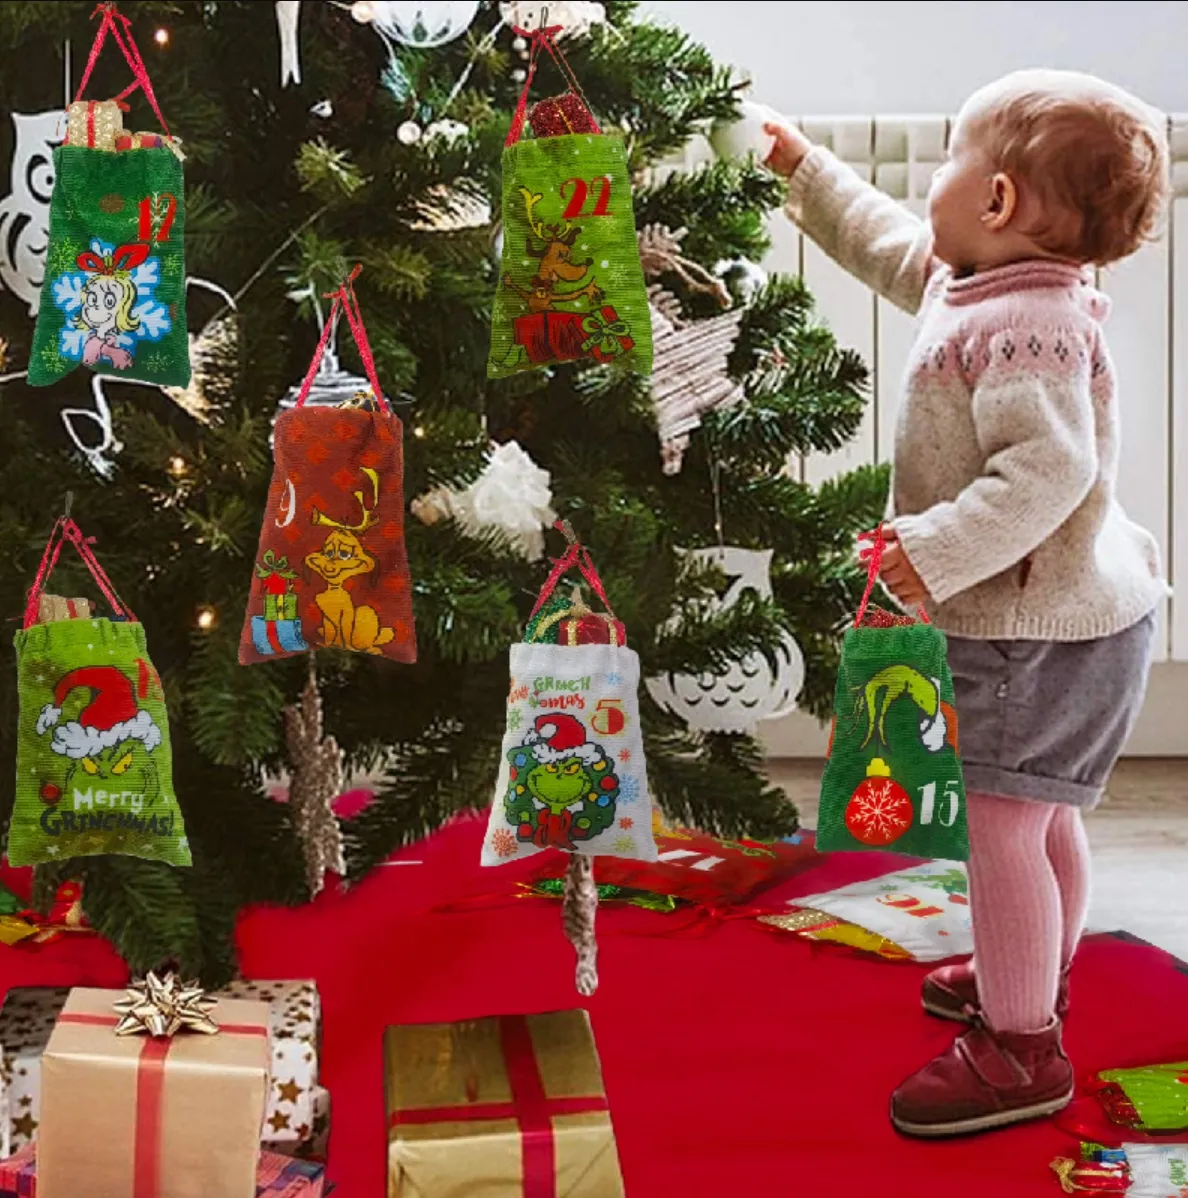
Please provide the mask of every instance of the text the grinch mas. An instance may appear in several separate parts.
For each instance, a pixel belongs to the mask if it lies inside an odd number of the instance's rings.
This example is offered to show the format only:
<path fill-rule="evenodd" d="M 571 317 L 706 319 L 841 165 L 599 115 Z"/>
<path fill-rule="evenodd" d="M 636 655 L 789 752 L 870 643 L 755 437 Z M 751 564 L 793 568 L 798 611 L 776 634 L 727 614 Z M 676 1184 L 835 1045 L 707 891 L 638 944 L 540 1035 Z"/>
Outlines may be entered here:
<path fill-rule="evenodd" d="M 239 650 L 239 661 L 248 664 L 322 648 L 339 648 L 409 663 L 416 660 L 410 576 L 405 545 L 403 482 L 402 427 L 382 393 L 352 285 L 359 269 L 333 296 L 333 306 L 295 406 L 277 418 L 274 445 L 275 464 Z M 306 406 L 306 402 L 338 313 L 345 314 L 362 357 L 376 405 L 365 395 L 361 406 Z"/>
<path fill-rule="evenodd" d="M 639 255 L 626 155 L 621 135 L 602 133 L 586 104 L 579 85 L 553 40 L 560 26 L 515 31 L 533 43 L 526 80 L 503 151 L 502 270 L 494 301 L 489 376 L 494 377 L 571 360 L 620 361 L 642 373 L 650 373 L 652 358 L 651 318 Z M 528 114 L 527 101 L 542 47 L 553 57 L 572 89 L 560 97 L 541 101 Z M 521 141 L 526 119 L 536 136 Z"/>
<path fill-rule="evenodd" d="M 55 184 L 51 200 L 45 279 L 28 369 L 28 383 L 33 386 L 51 385 L 81 363 L 101 372 L 162 385 L 186 386 L 191 376 L 185 315 L 184 194 L 180 149 L 168 130 L 127 20 L 110 4 L 101 6 L 102 20 L 74 103 L 69 106 L 66 143 L 54 151 Z M 108 33 L 123 53 L 136 81 L 119 96 L 107 102 L 85 101 L 81 98 Z M 125 134 L 121 120 L 123 97 L 142 88 L 165 134 Z"/>
<path fill-rule="evenodd" d="M 190 865 L 190 854 L 173 786 L 167 713 L 160 681 L 148 655 L 144 629 L 118 597 L 74 521 L 64 516 L 55 526 L 30 595 L 22 629 L 15 634 L 20 702 L 15 806 L 7 844 L 10 864 L 23 865 L 105 853 L 124 853 L 181 865 Z M 67 539 L 76 547 L 113 610 L 113 618 L 75 618 L 35 624 L 42 589 Z"/>
<path fill-rule="evenodd" d="M 921 608 L 918 621 L 908 616 L 894 616 L 868 604 L 880 569 L 884 542 L 881 527 L 861 555 L 868 566 L 868 583 L 854 625 L 845 632 L 835 698 L 835 715 L 821 793 L 816 846 L 821 851 L 879 849 L 932 859 L 967 860 L 968 846 L 964 783 L 959 750 L 957 714 L 944 634 L 930 623 Z"/>

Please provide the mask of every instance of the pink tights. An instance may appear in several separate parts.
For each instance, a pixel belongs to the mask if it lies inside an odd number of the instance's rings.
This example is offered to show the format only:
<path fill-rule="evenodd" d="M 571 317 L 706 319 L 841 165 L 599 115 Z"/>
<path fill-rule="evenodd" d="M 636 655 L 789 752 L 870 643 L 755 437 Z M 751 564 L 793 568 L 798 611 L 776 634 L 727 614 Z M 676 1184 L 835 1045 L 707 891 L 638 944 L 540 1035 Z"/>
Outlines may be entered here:
<path fill-rule="evenodd" d="M 1072 806 L 977 793 L 968 795 L 967 809 L 971 849 L 969 871 L 975 961 L 952 968 L 959 973 L 976 969 L 979 1000 L 990 1026 L 1001 1031 L 1030 1032 L 1047 1026 L 1053 1017 L 1059 973 L 1071 960 L 1085 923 L 1089 897 L 1090 857 L 1080 811 Z"/>

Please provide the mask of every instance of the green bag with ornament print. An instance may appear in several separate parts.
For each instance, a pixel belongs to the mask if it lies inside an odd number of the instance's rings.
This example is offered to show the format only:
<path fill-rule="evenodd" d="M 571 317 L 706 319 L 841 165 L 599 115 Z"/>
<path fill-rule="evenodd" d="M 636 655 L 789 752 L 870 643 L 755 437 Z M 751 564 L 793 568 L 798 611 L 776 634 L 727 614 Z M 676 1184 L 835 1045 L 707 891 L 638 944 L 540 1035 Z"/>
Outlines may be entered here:
<path fill-rule="evenodd" d="M 27 375 L 30 386 L 51 385 L 82 364 L 102 374 L 167 386 L 186 386 L 191 376 L 185 308 L 184 189 L 180 150 L 168 131 L 126 18 L 107 4 L 76 99 L 68 108 L 66 143 L 54 150 L 55 182 L 51 199 L 45 275 Z M 98 103 L 81 99 L 108 31 L 122 51 L 137 81 L 127 90 L 142 87 L 165 134 L 127 133 L 122 127 L 120 99 Z"/>
<path fill-rule="evenodd" d="M 885 850 L 923 858 L 965 861 L 969 851 L 963 775 L 959 751 L 957 714 L 944 634 L 930 623 L 921 608 L 918 618 L 895 616 L 870 606 L 870 597 L 879 572 L 884 544 L 880 529 L 862 554 L 869 572 L 866 590 L 853 627 L 845 631 L 835 697 L 833 724 L 821 790 L 816 846 L 820 851 Z"/>
<path fill-rule="evenodd" d="M 619 362 L 642 374 L 650 373 L 652 361 L 651 316 L 639 254 L 626 153 L 621 135 L 601 132 L 582 95 L 580 87 L 552 39 L 558 28 L 518 31 L 532 43 L 527 77 L 503 152 L 502 264 L 494 301 L 488 375 L 492 378 L 575 360 Z M 573 90 L 527 109 L 527 99 L 542 47 L 555 59 Z M 526 119 L 536 136 L 521 141 Z"/>
<path fill-rule="evenodd" d="M 67 515 L 55 524 L 28 600 L 23 626 L 16 634 L 19 707 L 15 801 L 6 850 L 11 865 L 28 865 L 98 854 L 121 853 L 177 865 L 190 865 L 191 857 L 173 784 L 168 718 L 161 683 L 147 652 L 144 628 L 121 601 L 75 523 Z M 113 618 L 80 617 L 37 623 L 43 588 L 66 540 L 74 544 L 113 611 Z"/>

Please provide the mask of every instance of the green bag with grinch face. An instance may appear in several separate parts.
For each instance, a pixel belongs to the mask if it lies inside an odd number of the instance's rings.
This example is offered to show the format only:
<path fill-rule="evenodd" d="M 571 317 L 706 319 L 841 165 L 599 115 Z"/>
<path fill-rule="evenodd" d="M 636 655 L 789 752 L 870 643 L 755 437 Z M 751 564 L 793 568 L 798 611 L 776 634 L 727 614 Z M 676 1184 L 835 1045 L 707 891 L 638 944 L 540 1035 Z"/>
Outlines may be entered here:
<path fill-rule="evenodd" d="M 650 373 L 652 362 L 651 316 L 639 254 L 628 167 L 622 136 L 601 132 L 552 38 L 555 28 L 520 32 L 533 42 L 527 78 L 503 153 L 502 266 L 494 300 L 488 376 L 496 377 L 570 361 L 620 362 L 641 373 Z M 529 114 L 525 106 L 542 46 L 553 56 L 573 89 L 564 95 L 538 103 Z M 526 119 L 536 136 L 520 140 Z"/>
<path fill-rule="evenodd" d="M 52 385 L 81 364 L 103 374 L 167 386 L 186 386 L 191 376 L 185 307 L 184 190 L 180 151 L 168 132 L 126 18 L 106 7 L 76 101 L 68 107 L 66 143 L 54 151 L 55 182 L 51 199 L 45 276 L 28 369 L 30 386 Z M 162 125 L 165 135 L 124 132 L 118 101 L 94 102 L 81 99 L 100 49 L 110 30 Z"/>
<path fill-rule="evenodd" d="M 835 712 L 821 794 L 815 847 L 823 851 L 882 849 L 926 859 L 968 860 L 968 835 L 952 676 L 948 666 L 946 638 L 920 611 L 920 620 L 888 614 L 868 604 L 881 563 L 883 544 L 881 530 L 864 556 L 870 569 L 866 591 L 853 628 L 846 629 L 835 695 Z"/>
<path fill-rule="evenodd" d="M 16 799 L 8 837 L 8 859 L 15 866 L 107 853 L 122 853 L 185 866 L 192 860 L 173 787 L 168 719 L 160 680 L 148 655 L 144 630 L 119 599 L 74 522 L 65 517 L 56 524 L 30 595 L 23 628 L 16 633 L 19 705 Z M 66 539 L 74 543 L 111 606 L 116 618 L 79 618 L 36 623 L 42 590 Z"/>

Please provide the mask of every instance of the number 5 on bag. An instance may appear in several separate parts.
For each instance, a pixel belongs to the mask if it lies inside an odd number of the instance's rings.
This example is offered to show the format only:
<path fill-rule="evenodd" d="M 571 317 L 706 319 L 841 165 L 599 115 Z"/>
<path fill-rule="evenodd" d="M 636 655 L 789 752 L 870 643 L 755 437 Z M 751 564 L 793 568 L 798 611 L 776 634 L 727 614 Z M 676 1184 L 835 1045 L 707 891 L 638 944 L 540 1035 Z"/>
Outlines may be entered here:
<path fill-rule="evenodd" d="M 959 749 L 957 716 L 944 634 L 928 622 L 921 609 L 919 620 L 891 615 L 869 605 L 881 562 L 883 543 L 881 528 L 863 555 L 869 567 L 866 590 L 854 624 L 845 634 L 835 696 L 835 710 L 828 759 L 823 777 L 816 846 L 821 851 L 879 849 L 932 859 L 967 860 L 968 852 L 965 793 Z"/>

